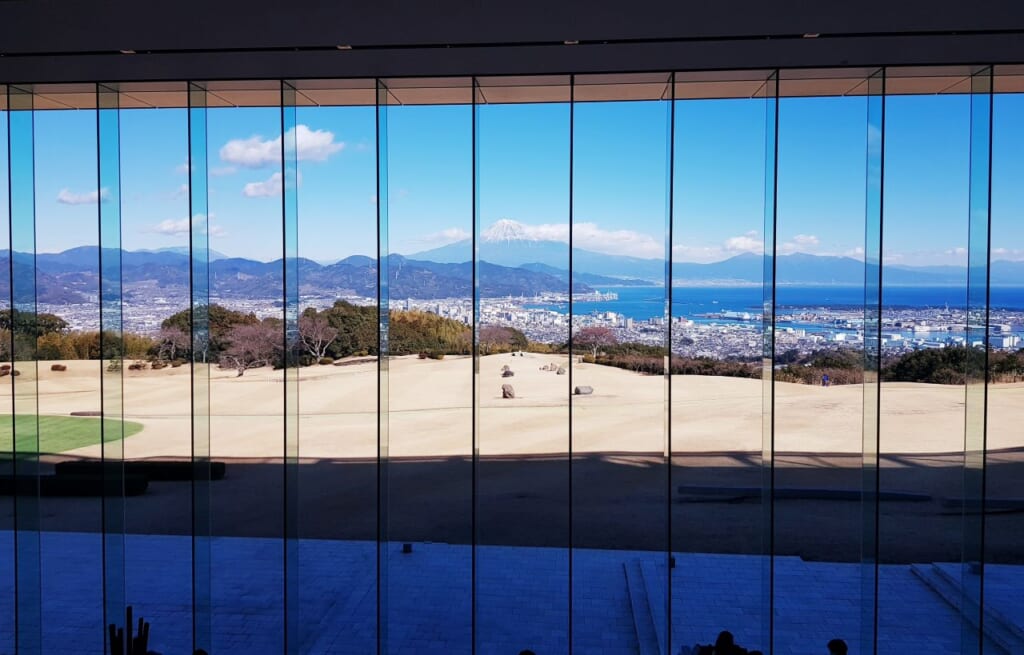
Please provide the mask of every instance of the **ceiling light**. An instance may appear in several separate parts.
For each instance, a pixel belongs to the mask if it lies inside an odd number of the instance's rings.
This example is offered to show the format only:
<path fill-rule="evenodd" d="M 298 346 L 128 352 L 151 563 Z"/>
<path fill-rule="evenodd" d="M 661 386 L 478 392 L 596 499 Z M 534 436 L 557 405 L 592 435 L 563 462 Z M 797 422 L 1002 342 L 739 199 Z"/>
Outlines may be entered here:
<path fill-rule="evenodd" d="M 336 48 L 338 50 L 352 50 L 352 46 L 350 45 L 337 45 Z"/>
<path fill-rule="evenodd" d="M 562 42 L 565 45 L 577 45 L 579 44 L 579 40 L 566 40 Z"/>
<path fill-rule="evenodd" d="M 820 33 L 804 33 L 802 38 L 809 39 L 818 38 L 820 35 Z"/>
<path fill-rule="evenodd" d="M 136 54 L 136 51 L 132 49 L 121 49 L 119 52 L 126 55 L 131 55 Z"/>

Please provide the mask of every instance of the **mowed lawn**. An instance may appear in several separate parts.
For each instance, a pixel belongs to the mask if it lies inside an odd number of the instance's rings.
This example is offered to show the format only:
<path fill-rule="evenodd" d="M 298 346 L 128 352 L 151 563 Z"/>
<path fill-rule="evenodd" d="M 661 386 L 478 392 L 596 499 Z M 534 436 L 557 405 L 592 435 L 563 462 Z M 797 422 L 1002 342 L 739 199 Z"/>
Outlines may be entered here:
<path fill-rule="evenodd" d="M 101 439 L 101 419 L 85 417 L 38 416 L 38 452 L 42 454 L 53 454 L 99 443 Z M 36 452 L 36 423 L 34 415 L 15 415 L 16 433 L 16 452 L 20 457 L 29 456 Z M 123 435 L 127 437 L 137 434 L 144 428 L 141 423 L 112 419 L 103 419 L 107 434 L 107 442 L 116 441 L 121 435 L 120 428 L 123 424 Z M 11 454 L 11 415 L 0 415 L 0 453 Z"/>

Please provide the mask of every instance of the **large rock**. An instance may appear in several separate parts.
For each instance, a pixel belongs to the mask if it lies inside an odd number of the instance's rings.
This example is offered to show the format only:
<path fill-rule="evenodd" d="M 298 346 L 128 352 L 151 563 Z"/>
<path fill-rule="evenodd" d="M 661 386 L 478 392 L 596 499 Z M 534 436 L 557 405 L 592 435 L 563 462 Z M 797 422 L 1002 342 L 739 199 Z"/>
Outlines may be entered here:
<path fill-rule="evenodd" d="M 502 377 L 505 378 L 512 377 L 514 376 L 514 372 L 510 369 L 502 371 Z"/>
<path fill-rule="evenodd" d="M 513 387 L 509 384 L 502 384 L 502 399 L 515 399 L 515 392 Z"/>
<path fill-rule="evenodd" d="M 593 393 L 592 387 L 588 386 L 576 386 L 574 390 L 574 395 L 589 395 Z"/>
<path fill-rule="evenodd" d="M 559 375 L 565 375 L 567 372 L 565 368 L 560 366 L 557 369 L 556 374 Z"/>

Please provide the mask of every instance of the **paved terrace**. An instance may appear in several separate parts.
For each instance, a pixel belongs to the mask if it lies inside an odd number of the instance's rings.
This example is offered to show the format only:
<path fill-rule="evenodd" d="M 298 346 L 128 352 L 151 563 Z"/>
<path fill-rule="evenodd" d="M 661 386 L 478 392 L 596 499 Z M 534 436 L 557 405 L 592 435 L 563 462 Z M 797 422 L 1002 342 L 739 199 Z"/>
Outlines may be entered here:
<path fill-rule="evenodd" d="M 744 647 L 763 649 L 764 559 L 753 555 L 677 554 L 672 587 L 672 654 L 664 653 L 667 563 L 662 553 L 613 550 L 576 550 L 573 556 L 573 652 L 600 655 L 676 655 L 682 646 L 712 641 L 719 630 L 730 629 Z M 478 546 L 478 653 L 516 655 L 525 647 L 546 655 L 568 651 L 568 555 L 564 549 Z M 401 544 L 388 544 L 385 609 L 388 654 L 468 653 L 471 639 L 471 549 L 466 546 L 415 543 L 412 554 L 401 554 Z M 376 543 L 356 541 L 300 540 L 299 549 L 300 653 L 368 655 L 376 650 Z M 281 540 L 219 537 L 211 539 L 213 653 L 279 654 L 282 650 L 282 545 Z M 851 643 L 851 653 L 860 653 L 862 569 L 859 565 L 810 562 L 791 557 L 775 558 L 775 651 L 777 655 L 821 654 L 828 639 L 839 636 Z M 96 534 L 42 532 L 44 651 L 101 655 L 101 536 Z M 959 655 L 962 623 L 946 586 L 960 579 L 960 565 L 882 566 L 880 580 L 880 653 L 896 655 L 912 652 Z M 129 603 L 152 624 L 151 648 L 166 655 L 191 653 L 191 539 L 178 536 L 129 535 L 126 540 Z M 987 573 L 988 611 L 996 616 L 985 653 L 1023 653 L 1024 567 L 990 566 Z M 0 533 L 0 561 L 4 562 L 0 593 L 0 654 L 11 644 L 13 607 L 10 589 L 13 540 L 9 531 Z"/>

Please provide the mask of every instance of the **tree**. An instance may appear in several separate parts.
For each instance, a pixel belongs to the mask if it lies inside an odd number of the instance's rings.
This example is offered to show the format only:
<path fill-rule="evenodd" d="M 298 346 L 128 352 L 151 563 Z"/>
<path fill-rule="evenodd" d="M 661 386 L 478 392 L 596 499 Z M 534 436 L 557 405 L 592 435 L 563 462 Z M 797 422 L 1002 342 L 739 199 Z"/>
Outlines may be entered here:
<path fill-rule="evenodd" d="M 221 365 L 233 368 L 238 372 L 238 377 L 242 376 L 246 370 L 271 364 L 282 348 L 280 330 L 266 323 L 260 323 L 255 325 L 247 324 L 237 325 L 231 329 L 227 336 L 228 344 L 221 354 Z"/>
<path fill-rule="evenodd" d="M 237 325 L 254 325 L 260 322 L 253 313 L 247 314 L 225 308 L 215 303 L 208 306 L 195 306 L 193 317 L 188 309 L 182 310 L 165 319 L 161 325 L 162 329 L 175 328 L 187 334 L 193 334 L 192 350 L 203 361 L 218 361 L 219 354 L 226 348 L 229 332 Z M 195 330 L 191 322 L 194 318 Z"/>
<path fill-rule="evenodd" d="M 338 330 L 329 323 L 326 317 L 308 314 L 304 314 L 299 318 L 298 325 L 299 338 L 303 348 L 314 358 L 318 361 L 327 356 L 328 349 L 338 336 Z"/>
<path fill-rule="evenodd" d="M 479 331 L 479 344 L 481 355 L 487 355 L 493 352 L 500 352 L 511 346 L 513 335 L 511 329 L 503 326 L 489 325 L 481 327 Z"/>
<path fill-rule="evenodd" d="M 614 345 L 618 342 L 614 333 L 610 328 L 604 327 L 585 327 L 578 331 L 573 340 L 575 344 L 590 349 L 595 360 L 600 349 Z"/>
<path fill-rule="evenodd" d="M 189 333 L 175 326 L 162 328 L 158 336 L 159 342 L 158 357 L 161 359 L 173 360 L 178 359 L 179 355 L 183 355 L 189 351 L 191 344 L 191 339 Z"/>

